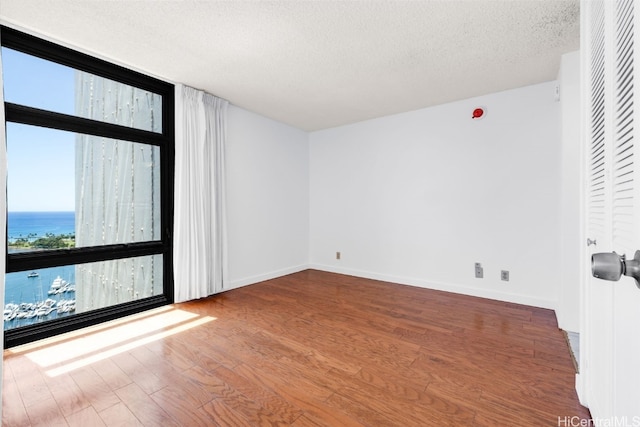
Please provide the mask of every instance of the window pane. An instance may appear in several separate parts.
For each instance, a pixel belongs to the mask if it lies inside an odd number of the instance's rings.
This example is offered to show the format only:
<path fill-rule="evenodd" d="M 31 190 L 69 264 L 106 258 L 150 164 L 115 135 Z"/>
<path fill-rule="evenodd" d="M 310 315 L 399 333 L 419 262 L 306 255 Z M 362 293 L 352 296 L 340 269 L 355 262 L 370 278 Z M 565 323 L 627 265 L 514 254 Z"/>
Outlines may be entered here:
<path fill-rule="evenodd" d="M 162 254 L 124 259 L 43 269 L 31 271 L 5 274 L 5 291 L 4 324 L 5 330 L 58 318 L 162 294 L 163 290 L 162 277 Z"/>
<path fill-rule="evenodd" d="M 75 247 L 81 247 L 160 240 L 160 149 L 156 146 L 11 123 L 7 123 L 8 172 L 7 177 L 8 222 L 8 244 L 10 252 Z"/>
<path fill-rule="evenodd" d="M 162 133 L 162 96 L 128 85 L 91 74 L 7 48 L 2 48 L 2 58 L 5 101 L 13 103 L 124 126 L 158 133 Z"/>

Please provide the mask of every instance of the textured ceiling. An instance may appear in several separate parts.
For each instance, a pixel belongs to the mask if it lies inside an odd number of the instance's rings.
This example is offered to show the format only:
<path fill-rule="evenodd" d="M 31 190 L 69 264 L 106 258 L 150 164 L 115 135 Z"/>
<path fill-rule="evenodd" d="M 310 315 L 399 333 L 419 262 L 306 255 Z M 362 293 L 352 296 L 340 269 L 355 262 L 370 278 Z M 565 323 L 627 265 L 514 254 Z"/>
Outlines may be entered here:
<path fill-rule="evenodd" d="M 181 82 L 227 99 L 233 104 L 308 131 L 331 127 L 556 79 L 561 54 L 579 49 L 579 0 L 523 0 L 305 1 L 222 1 L 0 0 L 0 20 L 5 24 L 35 33 L 173 82 Z"/>

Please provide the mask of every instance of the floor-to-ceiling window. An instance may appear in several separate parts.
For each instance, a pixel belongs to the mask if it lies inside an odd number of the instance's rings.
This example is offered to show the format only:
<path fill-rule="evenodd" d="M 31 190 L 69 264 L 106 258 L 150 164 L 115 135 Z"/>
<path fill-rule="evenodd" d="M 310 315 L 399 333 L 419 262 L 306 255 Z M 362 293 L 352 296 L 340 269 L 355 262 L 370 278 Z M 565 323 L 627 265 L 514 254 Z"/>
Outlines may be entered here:
<path fill-rule="evenodd" d="M 7 264 L 4 309 L 5 345 L 11 346 L 169 303 L 172 299 L 172 209 L 173 197 L 174 89 L 173 85 L 2 26 L 2 59 L 6 122 L 7 156 Z"/>

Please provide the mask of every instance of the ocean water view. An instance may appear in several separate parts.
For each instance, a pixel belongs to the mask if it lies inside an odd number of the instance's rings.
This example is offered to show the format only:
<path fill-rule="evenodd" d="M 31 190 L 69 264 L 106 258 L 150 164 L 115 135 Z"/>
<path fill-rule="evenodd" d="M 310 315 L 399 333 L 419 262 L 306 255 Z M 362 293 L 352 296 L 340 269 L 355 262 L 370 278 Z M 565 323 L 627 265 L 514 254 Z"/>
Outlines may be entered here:
<path fill-rule="evenodd" d="M 4 330 L 53 319 L 71 314 L 75 308 L 75 265 L 40 269 L 5 274 Z M 48 234 L 61 235 L 75 234 L 75 212 L 8 212 L 7 231 L 9 252 L 18 252 L 10 246 L 17 239 L 27 239 L 31 242 Z"/>
<path fill-rule="evenodd" d="M 19 238 L 26 238 L 31 235 L 35 237 L 44 237 L 47 233 L 60 234 L 71 234 L 75 233 L 75 212 L 8 212 L 7 224 L 8 238 L 9 243 Z"/>

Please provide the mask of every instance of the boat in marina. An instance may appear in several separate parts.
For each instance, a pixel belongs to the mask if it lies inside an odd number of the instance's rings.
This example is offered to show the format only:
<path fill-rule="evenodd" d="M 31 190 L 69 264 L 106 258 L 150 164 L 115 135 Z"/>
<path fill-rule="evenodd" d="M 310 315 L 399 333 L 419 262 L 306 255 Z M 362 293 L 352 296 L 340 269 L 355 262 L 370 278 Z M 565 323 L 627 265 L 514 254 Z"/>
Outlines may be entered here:
<path fill-rule="evenodd" d="M 57 313 L 62 314 L 62 313 L 66 313 L 75 312 L 76 304 L 76 303 L 75 299 L 71 300 L 62 300 L 58 302 L 57 307 Z"/>
<path fill-rule="evenodd" d="M 57 276 L 53 281 L 49 290 L 48 293 L 50 295 L 56 294 L 63 286 L 67 284 L 68 283 L 59 276 Z"/>
<path fill-rule="evenodd" d="M 55 311 L 57 315 L 75 312 L 76 306 L 76 299 L 64 299 L 56 300 L 49 298 L 45 300 L 32 303 L 28 303 L 24 302 L 19 304 L 11 303 L 5 304 L 3 316 L 5 322 L 9 322 L 16 320 L 39 318 L 44 318 L 51 315 Z"/>
<path fill-rule="evenodd" d="M 75 292 L 75 287 L 73 284 L 69 283 L 58 276 L 52 283 L 50 288 L 48 292 L 47 291 L 48 295 L 56 295 L 69 292 Z"/>

